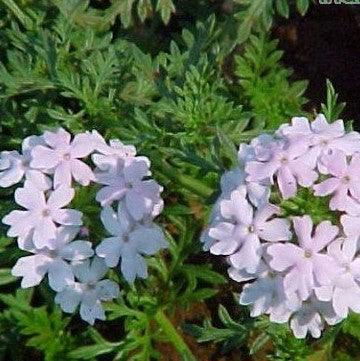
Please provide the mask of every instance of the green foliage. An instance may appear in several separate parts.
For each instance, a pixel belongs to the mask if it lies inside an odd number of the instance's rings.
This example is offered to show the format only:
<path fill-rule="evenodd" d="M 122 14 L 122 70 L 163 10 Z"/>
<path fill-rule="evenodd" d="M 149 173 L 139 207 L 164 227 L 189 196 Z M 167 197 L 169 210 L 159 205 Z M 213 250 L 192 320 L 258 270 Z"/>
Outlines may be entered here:
<path fill-rule="evenodd" d="M 291 117 L 303 113 L 305 81 L 293 81 L 292 71 L 283 67 L 277 41 L 270 39 L 269 30 L 277 15 L 288 18 L 294 10 L 304 15 L 311 0 L 198 1 L 154 0 L 71 1 L 59 0 L 0 0 L 0 49 L 2 54 L 0 66 L 0 150 L 19 149 L 23 137 L 61 126 L 75 134 L 84 130 L 98 129 L 108 139 L 117 137 L 127 143 L 135 144 L 139 152 L 151 158 L 153 175 L 164 187 L 165 209 L 158 221 L 166 230 L 169 246 L 168 251 L 148 259 L 149 279 L 137 280 L 134 285 L 127 285 L 115 270 L 110 271 L 110 278 L 120 284 L 122 292 L 120 299 L 105 304 L 108 322 L 100 323 L 94 327 L 87 326 L 76 317 L 64 317 L 54 305 L 52 292 L 43 284 L 35 291 L 14 291 L 18 285 L 9 270 L 24 252 L 18 250 L 16 242 L 0 236 L 0 285 L 1 289 L 0 338 L 0 360 L 89 360 L 106 359 L 143 361 L 161 359 L 158 344 L 169 342 L 184 360 L 196 360 L 181 336 L 181 326 L 173 316 L 192 308 L 196 304 L 218 303 L 215 296 L 220 290 L 230 295 L 227 277 L 220 274 L 221 264 L 214 267 L 201 251 L 199 236 L 206 219 L 207 209 L 218 191 L 220 174 L 237 163 L 237 145 L 263 132 L 270 132 Z M 305 360 L 309 344 L 295 340 L 286 329 L 269 325 L 267 321 L 250 319 L 247 314 L 233 316 L 221 305 L 213 320 L 206 320 L 203 326 L 189 325 L 183 327 L 200 341 L 220 344 L 223 354 L 236 347 L 243 353 L 255 354 L 271 342 L 274 360 Z M 99 218 L 99 205 L 94 201 L 96 189 L 80 188 L 71 206 L 85 212 L 85 226 L 89 228 L 94 246 L 104 237 Z M 0 190 L 0 217 L 14 208 L 13 189 Z M 342 111 L 342 105 L 337 105 L 337 94 L 329 87 L 327 104 L 322 109 L 334 118 Z M 342 332 L 355 337 L 355 326 L 347 325 Z M 236 53 L 236 63 L 233 68 L 233 58 Z"/>
<path fill-rule="evenodd" d="M 244 319 L 241 323 L 233 320 L 224 306 L 220 305 L 218 309 L 218 316 L 223 328 L 220 328 L 213 326 L 210 320 L 204 320 L 203 326 L 200 326 L 192 324 L 188 324 L 184 325 L 184 330 L 196 338 L 199 343 L 209 342 L 222 343 L 221 352 L 225 354 L 226 353 L 234 348 L 239 347 L 245 344 L 250 333 L 254 325 L 254 320 L 248 319 Z"/>
<path fill-rule="evenodd" d="M 336 93 L 334 88 L 330 80 L 327 80 L 326 85 L 327 87 L 327 91 L 326 104 L 321 103 L 321 111 L 329 121 L 334 121 L 338 119 L 340 115 L 343 111 L 346 105 L 346 103 L 341 102 L 338 102 L 338 94 Z"/>
<path fill-rule="evenodd" d="M 236 74 L 239 78 L 240 84 L 246 97 L 245 101 L 250 107 L 254 113 L 257 121 L 268 129 L 275 129 L 287 119 L 295 114 L 300 114 L 302 108 L 306 101 L 303 95 L 307 87 L 307 81 L 300 81 L 290 82 L 290 78 L 292 71 L 283 67 L 280 62 L 283 52 L 277 49 L 278 40 L 269 40 L 266 34 L 262 34 L 258 37 L 251 35 L 249 44 L 245 48 L 244 54 L 236 57 Z"/>
<path fill-rule="evenodd" d="M 69 348 L 73 342 L 69 334 L 65 329 L 68 324 L 69 320 L 62 317 L 62 313 L 57 307 L 51 311 L 47 311 L 46 307 L 32 307 L 30 304 L 31 296 L 31 292 L 25 291 L 17 291 L 16 296 L 8 295 L 0 295 L 0 301 L 10 308 L 4 311 L 0 316 L 0 323 L 2 338 L 2 344 L 9 348 L 6 351 L 5 346 L 2 351 L 4 357 L 7 352 L 13 355 L 13 359 L 17 361 L 17 353 L 26 352 L 14 344 L 20 333 L 26 338 L 26 346 L 36 348 L 44 353 L 44 359 L 47 361 L 53 361 L 57 360 L 65 355 L 65 350 Z"/>
<path fill-rule="evenodd" d="M 238 0 L 234 0 L 235 4 L 239 4 L 236 8 L 234 17 L 240 22 L 237 32 L 236 42 L 240 44 L 246 41 L 253 32 L 269 31 L 273 23 L 275 15 L 279 15 L 288 19 L 292 8 L 304 16 L 309 7 L 311 0 Z"/>

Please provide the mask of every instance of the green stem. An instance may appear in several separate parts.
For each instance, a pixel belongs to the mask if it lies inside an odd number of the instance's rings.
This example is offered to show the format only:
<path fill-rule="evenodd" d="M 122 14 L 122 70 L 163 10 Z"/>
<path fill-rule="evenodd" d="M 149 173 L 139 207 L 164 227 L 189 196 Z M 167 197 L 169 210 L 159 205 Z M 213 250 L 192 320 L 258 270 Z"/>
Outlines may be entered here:
<path fill-rule="evenodd" d="M 184 361 L 197 361 L 197 360 L 190 350 L 185 342 L 176 329 L 164 313 L 162 309 L 159 309 L 155 316 L 156 321 L 161 328 L 163 333 L 165 334 L 169 342 L 172 343 L 178 352 L 182 357 Z"/>

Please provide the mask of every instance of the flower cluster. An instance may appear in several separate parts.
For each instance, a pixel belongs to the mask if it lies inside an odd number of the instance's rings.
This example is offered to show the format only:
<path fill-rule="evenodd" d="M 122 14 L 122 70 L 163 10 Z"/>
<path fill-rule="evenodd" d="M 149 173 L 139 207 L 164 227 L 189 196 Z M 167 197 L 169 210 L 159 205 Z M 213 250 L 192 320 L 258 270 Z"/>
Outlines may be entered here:
<path fill-rule="evenodd" d="M 250 145 L 242 144 L 238 150 L 239 167 L 223 175 L 221 185 L 222 193 L 215 205 L 207 228 L 201 237 L 205 249 L 216 255 L 226 255 L 230 266 L 228 272 L 230 277 L 236 281 L 245 283 L 239 299 L 240 304 L 250 306 L 252 317 L 267 314 L 272 322 L 281 323 L 288 322 L 296 338 L 303 338 L 309 333 L 314 337 L 319 337 L 326 323 L 332 325 L 347 317 L 349 311 L 360 312 L 360 259 L 358 255 L 360 230 L 360 134 L 356 132 L 345 132 L 343 121 L 339 120 L 329 124 L 321 113 L 313 122 L 301 117 L 293 118 L 291 124 L 282 125 L 274 136 L 262 135 L 253 140 Z M 325 219 L 315 226 L 309 214 L 301 214 L 285 217 L 281 206 L 282 202 L 296 196 L 299 187 L 307 187 L 314 197 L 329 197 L 328 207 L 337 217 L 336 225 Z"/>
<path fill-rule="evenodd" d="M 68 132 L 61 128 L 54 132 L 47 131 L 41 136 L 30 136 L 23 141 L 21 154 L 16 151 L 5 151 L 0 154 L 0 187 L 9 187 L 21 182 L 22 186 L 15 189 L 15 201 L 24 210 L 13 210 L 2 219 L 3 223 L 9 226 L 8 236 L 17 237 L 18 247 L 32 255 L 20 258 L 12 269 L 12 275 L 22 277 L 22 288 L 37 286 L 47 274 L 50 287 L 57 293 L 55 300 L 65 312 L 73 313 L 80 304 L 80 316 L 92 325 L 97 318 L 102 320 L 106 317 L 100 302 L 118 297 L 119 287 L 115 282 L 103 278 L 110 267 L 119 266 L 124 277 L 129 282 L 134 282 L 136 277 L 147 278 L 147 266 L 143 255 L 152 255 L 167 246 L 164 234 L 159 226 L 155 225 L 153 220 L 162 210 L 163 202 L 160 196 L 162 189 L 154 180 L 150 179 L 150 161 L 145 157 L 137 156 L 134 146 L 126 146 L 117 140 L 111 140 L 109 145 L 97 131 L 78 134 L 72 139 Z M 95 198 L 102 205 L 101 220 L 106 230 L 111 237 L 103 239 L 94 251 L 92 243 L 83 239 L 86 234 L 82 228 L 83 212 L 68 207 L 75 195 L 76 183 L 87 187 L 91 182 L 101 186 Z M 91 168 L 89 164 L 90 156 L 95 167 Z"/>

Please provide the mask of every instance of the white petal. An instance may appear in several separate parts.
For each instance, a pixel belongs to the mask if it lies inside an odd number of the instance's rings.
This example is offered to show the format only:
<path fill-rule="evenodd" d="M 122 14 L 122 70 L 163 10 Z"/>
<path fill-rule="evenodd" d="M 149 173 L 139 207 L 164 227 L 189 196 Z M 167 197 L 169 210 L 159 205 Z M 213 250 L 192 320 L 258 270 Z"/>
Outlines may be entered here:
<path fill-rule="evenodd" d="M 107 238 L 105 239 L 98 245 L 96 249 L 96 253 L 99 257 L 104 258 L 105 262 L 108 267 L 114 267 L 119 263 L 120 255 L 121 255 L 122 241 L 119 237 L 110 237 L 112 238 Z"/>
<path fill-rule="evenodd" d="M 50 264 L 48 273 L 49 285 L 53 290 L 58 292 L 63 290 L 63 289 L 74 281 L 74 277 L 72 269 L 69 264 L 62 260 L 58 259 L 59 260 L 55 260 Z"/>
<path fill-rule="evenodd" d="M 24 288 L 32 287 L 38 285 L 42 280 L 48 270 L 49 258 L 43 255 L 39 254 L 20 258 L 15 265 L 12 270 L 12 275 L 18 277 L 23 277 L 21 284 L 21 287 Z"/>
<path fill-rule="evenodd" d="M 71 202 L 75 194 L 75 190 L 64 185 L 61 185 L 53 191 L 52 191 L 50 195 L 47 203 L 51 210 L 62 208 L 67 205 Z"/>

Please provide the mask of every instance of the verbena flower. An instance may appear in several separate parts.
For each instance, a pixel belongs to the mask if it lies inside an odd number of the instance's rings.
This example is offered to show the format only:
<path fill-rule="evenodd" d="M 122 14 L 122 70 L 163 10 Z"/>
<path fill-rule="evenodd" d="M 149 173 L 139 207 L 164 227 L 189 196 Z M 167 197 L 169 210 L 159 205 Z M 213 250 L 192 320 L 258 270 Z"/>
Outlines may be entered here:
<path fill-rule="evenodd" d="M 21 284 L 22 288 L 32 287 L 39 284 L 46 274 L 48 274 L 49 284 L 52 289 L 56 291 L 60 291 L 73 281 L 74 277 L 72 269 L 68 261 L 82 261 L 94 255 L 91 243 L 86 241 L 73 241 L 79 229 L 76 227 L 60 227 L 57 231 L 52 250 L 46 247 L 40 249 L 36 248 L 32 243 L 31 239 L 21 248 L 34 254 L 20 258 L 12 269 L 12 275 L 23 278 Z"/>
<path fill-rule="evenodd" d="M 134 282 L 136 277 L 147 278 L 147 265 L 143 255 L 152 255 L 158 252 L 162 248 L 166 248 L 167 244 L 163 232 L 158 226 L 151 222 L 142 224 L 136 223 L 127 212 L 123 203 L 119 203 L 117 213 L 110 207 L 104 208 L 101 213 L 101 219 L 105 228 L 113 237 L 104 239 L 96 249 L 97 255 L 103 258 L 109 267 L 116 267 L 120 263 L 120 269 L 125 279 L 130 283 Z"/>
<path fill-rule="evenodd" d="M 88 134 L 77 134 L 71 142 L 71 135 L 60 127 L 56 132 L 52 132 L 46 131 L 43 136 L 46 146 L 42 145 L 35 146 L 31 153 L 32 157 L 30 165 L 34 168 L 54 172 L 54 187 L 56 188 L 61 185 L 65 185 L 70 187 L 72 183 L 72 179 L 85 186 L 95 179 L 90 167 L 79 159 L 86 157 L 94 151 L 94 144 Z"/>
<path fill-rule="evenodd" d="M 360 313 L 360 258 L 358 254 L 358 243 L 360 239 L 360 134 L 356 132 L 346 133 L 342 119 L 329 124 L 322 114 L 312 122 L 303 117 L 292 118 L 291 124 L 281 126 L 274 136 L 262 135 L 252 140 L 249 145 L 241 144 L 239 148 L 239 169 L 223 176 L 221 184 L 222 192 L 215 204 L 208 225 L 204 231 L 201 240 L 204 244 L 204 249 L 216 254 L 226 255 L 229 265 L 228 274 L 235 281 L 245 283 L 239 298 L 239 303 L 249 306 L 253 317 L 266 313 L 272 322 L 288 322 L 296 337 L 303 338 L 309 333 L 314 337 L 319 337 L 326 324 L 334 324 L 341 321 L 351 311 Z M 329 203 L 315 202 L 313 211 L 308 208 L 312 197 L 323 197 L 329 196 Z M 261 189 L 260 197 L 254 199 L 254 189 Z M 299 187 L 309 188 L 307 192 L 297 193 Z M 332 211 L 336 211 L 333 215 L 333 224 L 328 220 Z M 324 209 L 314 209 L 324 203 Z M 311 214 L 316 216 L 314 226 Z M 304 215 L 306 209 L 313 213 Z"/>
<path fill-rule="evenodd" d="M 104 186 L 97 193 L 96 199 L 103 206 L 111 205 L 115 201 L 124 200 L 128 211 L 135 220 L 140 220 L 145 217 L 150 216 L 157 216 L 161 211 L 163 203 L 160 194 L 163 188 L 153 180 L 143 179 L 151 175 L 149 168 L 150 164 L 146 157 L 132 157 L 122 158 L 118 157 L 112 164 L 107 171 L 96 172 L 96 181 Z"/>
<path fill-rule="evenodd" d="M 33 231 L 33 239 L 34 245 L 38 248 L 48 247 L 52 248 L 53 244 L 52 240 L 56 238 L 57 225 L 77 226 L 82 224 L 82 212 L 75 210 L 62 208 L 69 204 L 73 198 L 75 193 L 74 189 L 63 185 L 49 193 L 48 197 L 43 192 L 32 186 L 22 188 L 18 188 L 15 192 L 15 199 L 16 203 L 27 209 L 25 211 L 15 210 L 11 212 L 2 219 L 3 223 L 11 226 L 8 232 L 8 236 L 13 237 L 20 236 L 24 237 Z"/>
<path fill-rule="evenodd" d="M 136 156 L 136 148 L 131 145 L 125 145 L 117 140 L 110 140 L 109 145 L 97 131 L 81 133 L 72 138 L 68 132 L 61 128 L 54 132 L 46 132 L 40 137 L 32 136 L 24 139 L 22 155 L 15 151 L 0 153 L 0 186 L 8 187 L 24 180 L 22 187 L 15 190 L 15 202 L 26 210 L 14 210 L 3 218 L 3 223 L 9 225 L 8 236 L 17 238 L 18 247 L 32 255 L 19 258 L 12 270 L 12 275 L 23 278 L 20 285 L 24 288 L 36 286 L 47 276 L 50 287 L 57 292 L 56 300 L 65 312 L 74 312 L 80 304 L 80 317 L 92 324 L 98 319 L 105 319 L 105 314 L 100 302 L 116 298 L 119 292 L 118 286 L 114 282 L 102 279 L 109 267 L 119 266 L 127 282 L 134 282 L 136 277 L 146 278 L 148 274 L 145 256 L 153 255 L 167 244 L 164 232 L 152 221 L 163 209 L 163 201 L 160 196 L 163 188 L 150 178 L 150 162 L 147 157 Z M 98 192 L 97 198 L 104 207 L 101 215 L 105 228 L 113 237 L 105 239 L 97 248 L 97 252 L 101 257 L 94 256 L 91 242 L 83 240 L 73 240 L 77 234 L 82 238 L 92 237 L 87 226 L 81 227 L 83 213 L 79 210 L 66 208 L 74 198 L 73 179 L 85 187 L 95 180 L 102 186 Z M 96 177 L 89 165 L 81 160 L 89 155 L 96 167 Z M 109 206 L 116 202 L 119 210 L 116 214 Z"/>
<path fill-rule="evenodd" d="M 328 221 L 323 221 L 318 225 L 313 234 L 313 223 L 309 216 L 302 217 L 294 217 L 293 222 L 298 244 L 288 243 L 280 243 L 272 245 L 266 251 L 272 258 L 269 264 L 276 271 L 288 271 L 284 279 L 284 285 L 285 289 L 288 294 L 297 293 L 302 300 L 306 300 L 310 295 L 316 285 L 326 285 L 330 283 L 332 272 L 335 272 L 335 265 L 331 257 L 321 252 L 326 246 L 334 240 L 338 233 L 338 227 L 334 226 Z"/>
<path fill-rule="evenodd" d="M 80 305 L 80 315 L 82 319 L 93 325 L 96 319 L 105 320 L 105 313 L 101 303 L 103 301 L 109 301 L 119 296 L 119 286 L 114 282 L 103 278 L 107 272 L 108 268 L 103 260 L 97 257 L 96 257 L 91 261 L 87 260 L 82 263 L 73 266 L 73 271 L 77 281 L 70 284 L 55 296 L 55 302 L 60 305 L 63 311 L 69 313 L 74 313 L 77 307 Z"/>
<path fill-rule="evenodd" d="M 0 153 L 0 187 L 9 187 L 20 182 L 25 176 L 25 183 L 31 183 L 41 190 L 47 190 L 51 188 L 51 181 L 45 174 L 40 171 L 30 167 L 31 157 L 31 150 L 38 145 L 44 144 L 44 141 L 42 137 L 35 136 L 31 136 L 24 139 L 22 143 L 22 154 L 16 151 L 4 151 Z"/>
<path fill-rule="evenodd" d="M 326 155 L 322 158 L 323 165 L 326 167 L 329 177 L 322 182 L 313 186 L 316 196 L 323 196 L 332 195 L 329 205 L 331 210 L 336 210 L 345 211 L 349 213 L 358 213 L 360 210 L 360 189 L 360 176 L 359 172 L 360 166 L 360 154 L 357 153 L 352 156 L 348 165 L 346 153 L 339 151 L 335 151 L 330 154 Z"/>

